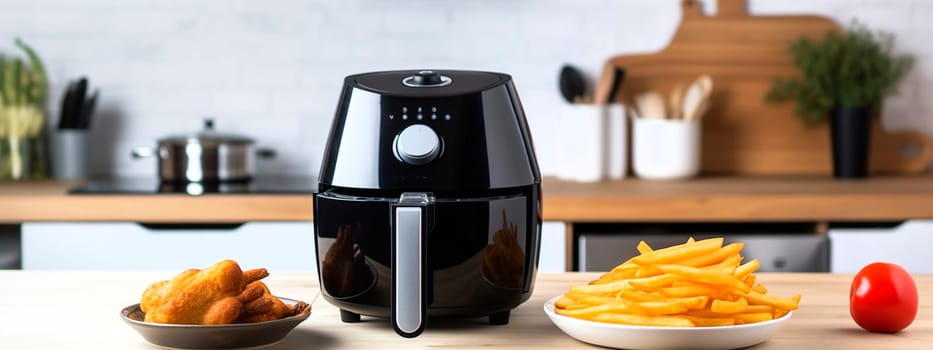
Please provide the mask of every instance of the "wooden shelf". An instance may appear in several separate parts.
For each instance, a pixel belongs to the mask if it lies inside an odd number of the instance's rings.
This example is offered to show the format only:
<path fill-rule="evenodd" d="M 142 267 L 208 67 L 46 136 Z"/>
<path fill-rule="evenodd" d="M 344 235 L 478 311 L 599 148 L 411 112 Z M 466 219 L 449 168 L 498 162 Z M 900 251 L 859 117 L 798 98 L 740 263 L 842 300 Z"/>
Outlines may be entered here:
<path fill-rule="evenodd" d="M 621 222 L 752 221 L 895 221 L 923 218 L 933 218 L 933 176 L 874 177 L 863 180 L 836 180 L 825 177 L 704 177 L 682 181 L 651 181 L 632 179 L 591 183 L 578 183 L 549 179 L 544 182 L 543 217 L 547 220 L 578 222 Z"/>
<path fill-rule="evenodd" d="M 824 177 L 704 177 L 682 181 L 651 181 L 632 179 L 591 183 L 579 183 L 546 178 L 543 184 L 543 220 L 578 222 L 711 222 L 896 221 L 933 218 L 933 176 L 898 176 L 842 181 Z M 149 222 L 222 222 L 267 221 L 312 221 L 312 200 L 309 194 L 242 195 L 223 194 L 192 196 L 181 194 L 137 195 L 69 195 L 66 190 L 81 184 L 73 182 L 0 183 L 0 223 L 15 223 L 30 221 L 126 221 Z"/>
<path fill-rule="evenodd" d="M 128 221 L 154 223 L 216 223 L 262 221 L 312 221 L 312 196 L 308 194 L 211 194 L 196 196 L 181 194 L 166 194 L 150 195 L 142 194 L 68 195 L 68 189 L 79 186 L 80 182 L 24 182 L 22 183 L 0 183 L 0 222 L 17 223 L 28 221 Z"/>

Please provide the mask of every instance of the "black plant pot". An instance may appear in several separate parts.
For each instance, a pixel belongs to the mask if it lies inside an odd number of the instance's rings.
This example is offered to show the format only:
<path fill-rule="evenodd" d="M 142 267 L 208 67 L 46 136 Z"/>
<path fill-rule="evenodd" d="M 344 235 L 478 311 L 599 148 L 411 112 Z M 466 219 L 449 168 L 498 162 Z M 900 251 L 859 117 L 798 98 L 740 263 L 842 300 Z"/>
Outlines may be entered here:
<path fill-rule="evenodd" d="M 838 107 L 831 109 L 830 115 L 833 167 L 833 174 L 835 178 L 864 178 L 868 175 L 869 154 L 870 148 L 871 108 L 867 107 L 854 108 L 848 107 Z"/>

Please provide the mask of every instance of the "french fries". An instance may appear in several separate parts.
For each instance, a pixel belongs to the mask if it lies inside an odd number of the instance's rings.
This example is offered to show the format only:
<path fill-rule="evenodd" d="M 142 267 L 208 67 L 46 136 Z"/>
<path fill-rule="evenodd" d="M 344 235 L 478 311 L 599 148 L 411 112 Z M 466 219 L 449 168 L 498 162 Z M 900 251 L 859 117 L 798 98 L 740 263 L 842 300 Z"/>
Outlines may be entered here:
<path fill-rule="evenodd" d="M 556 314 L 592 321 L 633 325 L 683 327 L 712 327 L 756 323 L 779 318 L 798 308 L 801 296 L 785 297 L 772 295 L 758 282 L 755 274 L 761 263 L 755 259 L 742 263 L 742 243 L 734 243 L 723 246 L 723 238 L 714 238 L 696 241 L 691 237 L 686 243 L 661 249 L 654 249 L 644 242 L 640 242 L 637 248 L 639 254 L 585 285 L 573 285 L 555 304 Z"/>

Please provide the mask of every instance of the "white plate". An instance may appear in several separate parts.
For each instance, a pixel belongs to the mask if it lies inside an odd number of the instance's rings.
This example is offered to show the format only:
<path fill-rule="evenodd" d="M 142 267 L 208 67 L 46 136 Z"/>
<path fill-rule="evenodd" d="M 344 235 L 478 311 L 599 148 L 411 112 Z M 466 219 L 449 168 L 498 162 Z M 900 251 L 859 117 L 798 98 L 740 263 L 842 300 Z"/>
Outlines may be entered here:
<path fill-rule="evenodd" d="M 702 327 L 661 327 L 626 325 L 589 321 L 560 315 L 555 312 L 554 303 L 560 296 L 549 299 L 544 306 L 544 311 L 555 325 L 569 336 L 581 341 L 597 345 L 614 348 L 647 350 L 656 349 L 680 349 L 684 350 L 717 349 L 733 349 L 747 347 L 764 342 L 782 326 L 792 316 L 791 312 L 778 319 L 758 323 L 732 326 Z"/>

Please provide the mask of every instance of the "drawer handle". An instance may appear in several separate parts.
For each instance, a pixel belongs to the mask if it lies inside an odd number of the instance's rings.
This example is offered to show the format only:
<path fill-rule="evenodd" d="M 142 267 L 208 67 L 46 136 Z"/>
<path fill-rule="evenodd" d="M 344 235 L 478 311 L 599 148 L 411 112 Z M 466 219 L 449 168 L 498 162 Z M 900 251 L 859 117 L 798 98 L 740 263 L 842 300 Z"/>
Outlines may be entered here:
<path fill-rule="evenodd" d="M 239 223 L 136 223 L 139 225 L 150 230 L 155 231 L 171 232 L 174 231 L 190 231 L 194 230 L 201 231 L 216 231 L 220 230 L 231 231 L 235 230 L 244 225 L 246 223 L 243 222 Z"/>

